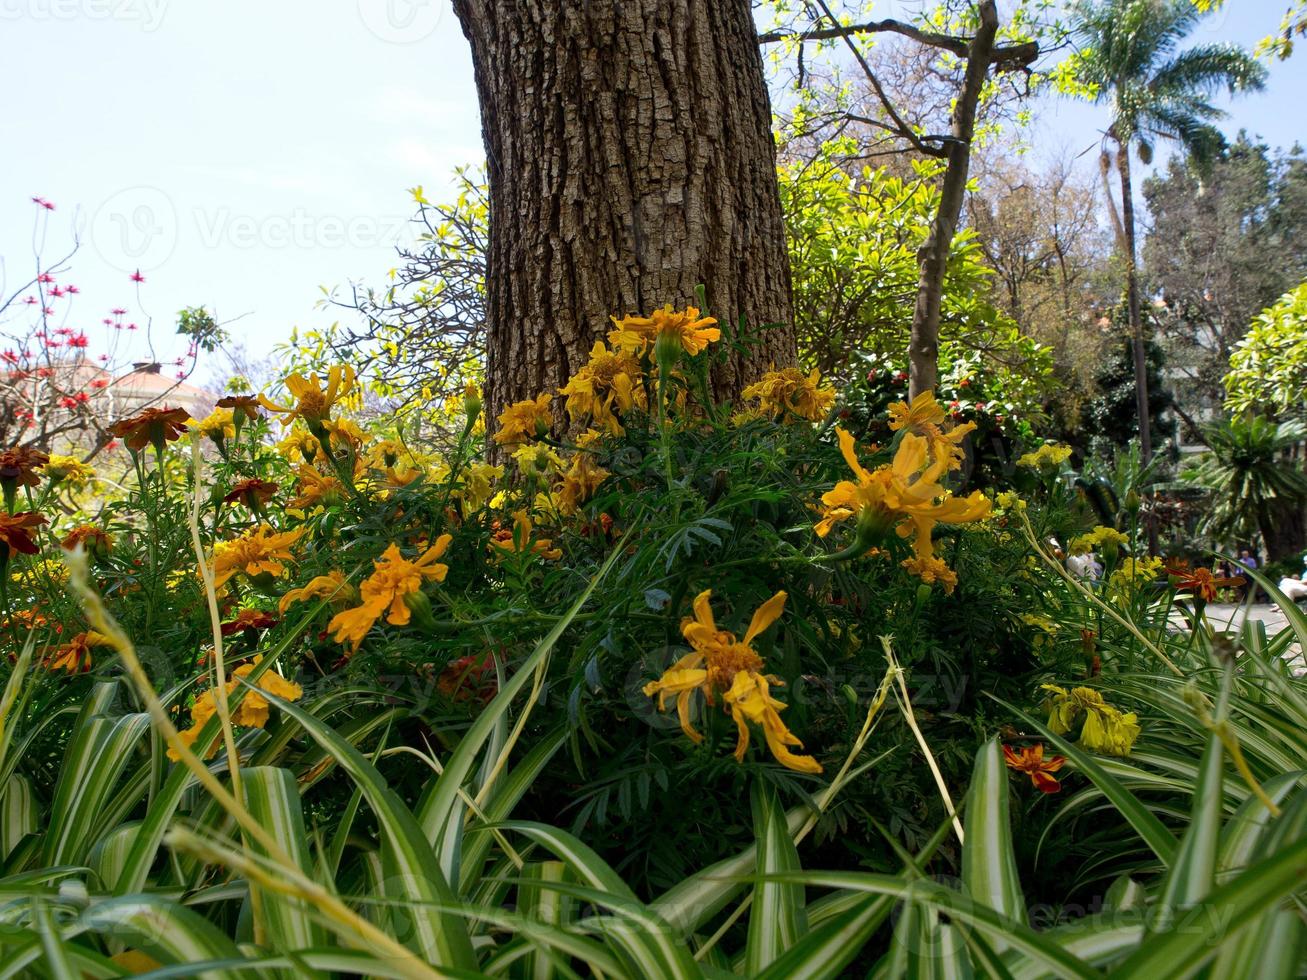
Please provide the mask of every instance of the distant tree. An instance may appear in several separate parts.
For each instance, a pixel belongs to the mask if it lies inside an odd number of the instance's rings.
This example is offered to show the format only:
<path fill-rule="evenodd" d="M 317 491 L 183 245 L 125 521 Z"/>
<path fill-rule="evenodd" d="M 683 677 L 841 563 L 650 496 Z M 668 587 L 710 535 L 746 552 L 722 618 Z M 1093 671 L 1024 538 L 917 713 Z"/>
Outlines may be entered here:
<path fill-rule="evenodd" d="M 1208 160 L 1223 138 L 1212 122 L 1225 114 L 1210 101 L 1222 88 L 1231 93 L 1262 89 L 1267 70 L 1245 50 L 1230 44 L 1201 44 L 1179 49 L 1203 16 L 1192 0 L 1084 0 L 1073 9 L 1074 30 L 1083 47 L 1061 68 L 1064 87 L 1108 106 L 1111 116 L 1099 162 L 1109 203 L 1113 200 L 1108 182 L 1113 145 L 1120 184 L 1120 214 L 1112 207 L 1120 254 L 1125 265 L 1125 289 L 1135 371 L 1136 399 L 1143 457 L 1146 464 L 1152 455 L 1145 335 L 1138 279 L 1134 194 L 1130 163 L 1131 151 L 1138 151 L 1143 162 L 1149 163 L 1157 140 L 1177 141 L 1195 159 Z"/>
<path fill-rule="evenodd" d="M 1255 412 L 1277 420 L 1307 420 L 1307 281 L 1288 292 L 1254 319 L 1251 328 L 1232 353 L 1229 370 L 1224 380 L 1229 410 L 1236 413 Z"/>
<path fill-rule="evenodd" d="M 1219 406 L 1224 392 L 1222 380 L 1232 353 L 1255 315 L 1307 276 L 1307 161 L 1296 147 L 1292 153 L 1272 155 L 1265 145 L 1251 143 L 1243 134 L 1206 163 L 1173 156 L 1164 173 L 1145 181 L 1143 189 L 1153 223 L 1143 246 L 1143 277 L 1147 293 L 1159 294 L 1165 305 L 1157 310 L 1155 320 L 1173 371 L 1182 372 L 1187 382 L 1180 391 L 1187 411 L 1202 403 Z"/>
<path fill-rule="evenodd" d="M 1021 332 L 1051 348 L 1058 377 L 1064 382 L 1050 408 L 1063 427 L 1074 427 L 1084 402 L 1096 393 L 1096 375 L 1114 339 L 1098 324 L 1102 288 L 1109 269 L 1108 241 L 1100 229 L 1096 213 L 1098 198 L 1093 182 L 1077 174 L 1070 159 L 1057 159 L 1039 169 L 996 148 L 987 152 L 968 205 L 969 222 L 987 265 L 994 269 L 991 300 L 1016 323 Z"/>
<path fill-rule="evenodd" d="M 1078 439 L 1091 454 L 1110 459 L 1116 449 L 1141 436 L 1136 399 L 1134 348 L 1129 335 L 1117 332 L 1118 341 L 1107 353 L 1107 362 L 1095 378 L 1099 394 L 1085 404 L 1081 414 Z M 1163 372 L 1164 356 L 1160 345 L 1151 340 L 1146 343 L 1147 380 L 1149 400 L 1148 411 L 1141 416 L 1149 420 L 1151 444 L 1160 445 L 1174 435 L 1176 423 L 1164 413 L 1173 405 L 1173 397 L 1165 385 Z"/>
<path fill-rule="evenodd" d="M 917 253 L 918 271 L 908 352 L 913 395 L 936 387 L 946 278 L 964 202 L 982 100 L 1001 87 L 1005 75 L 1024 81 L 1040 52 L 1035 17 L 1024 2 L 1004 13 L 1008 21 L 1001 32 L 999 10 L 994 0 L 956 7 L 946 3 L 922 14 L 914 24 L 895 19 L 872 19 L 863 0 L 814 0 L 802 3 L 775 0 L 770 4 L 786 25 L 761 34 L 761 42 L 782 45 L 795 56 L 797 88 L 803 89 L 809 47 L 837 46 L 861 70 L 864 98 L 851 105 L 841 85 L 816 115 L 815 124 L 832 126 L 836 134 L 860 130 L 868 136 L 859 153 L 861 160 L 903 150 L 941 162 L 938 200 L 930 219 L 929 231 Z M 924 51 L 923 61 L 948 92 L 947 98 L 931 100 L 944 109 L 943 113 L 914 113 L 891 95 L 868 51 L 875 37 L 900 38 Z M 800 98 L 801 107 L 806 111 L 810 102 Z"/>

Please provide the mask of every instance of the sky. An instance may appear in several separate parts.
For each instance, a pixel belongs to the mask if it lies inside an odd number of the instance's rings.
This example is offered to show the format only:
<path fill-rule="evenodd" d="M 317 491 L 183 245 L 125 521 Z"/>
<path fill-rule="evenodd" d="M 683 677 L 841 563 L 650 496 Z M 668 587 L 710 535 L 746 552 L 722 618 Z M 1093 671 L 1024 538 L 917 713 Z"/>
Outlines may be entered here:
<path fill-rule="evenodd" d="M 81 243 L 63 283 L 76 283 L 79 293 L 59 299 L 55 321 L 90 333 L 93 342 L 118 341 L 164 362 L 185 352 L 173 333 L 178 309 L 204 304 L 253 355 L 266 355 L 296 327 L 322 326 L 349 313 L 320 308 L 321 290 L 361 280 L 379 285 L 395 262 L 394 246 L 412 238 L 410 188 L 420 184 L 434 201 L 450 187 L 453 168 L 483 158 L 470 51 L 446 0 L 0 0 L 0 90 L 6 91 L 8 141 L 0 160 L 0 297 L 7 298 L 32 277 L 37 251 L 49 262 Z M 1227 129 L 1246 128 L 1273 145 L 1288 146 L 1305 137 L 1301 101 L 1307 90 L 1307 51 L 1273 67 L 1267 92 L 1237 101 Z M 1226 8 L 1201 24 L 1195 40 L 1252 44 L 1279 23 L 1284 0 L 1228 0 Z M 1097 145 L 1103 111 L 1087 105 L 1052 101 L 1039 106 L 1039 143 L 1076 152 Z M 137 324 L 138 332 L 116 334 L 104 319 Z M 33 195 L 55 205 L 52 211 L 31 202 Z"/>

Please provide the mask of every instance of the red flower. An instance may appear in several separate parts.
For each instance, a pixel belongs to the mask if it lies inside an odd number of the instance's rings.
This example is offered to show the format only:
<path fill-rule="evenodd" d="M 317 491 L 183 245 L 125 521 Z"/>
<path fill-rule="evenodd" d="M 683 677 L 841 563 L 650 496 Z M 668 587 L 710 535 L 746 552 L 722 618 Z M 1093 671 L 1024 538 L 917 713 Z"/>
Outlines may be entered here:
<path fill-rule="evenodd" d="M 19 485 L 35 487 L 40 485 L 41 477 L 34 471 L 48 462 L 49 458 L 47 454 L 29 447 L 15 447 L 0 453 L 0 483 L 9 483 L 15 486 Z"/>
<path fill-rule="evenodd" d="M 55 210 L 55 205 L 46 199 L 38 196 L 33 196 L 31 199 L 32 202 L 45 209 L 51 211 Z"/>
<path fill-rule="evenodd" d="M 259 506 L 272 498 L 280 487 L 277 483 L 271 482 L 256 478 L 250 478 L 235 484 L 232 489 L 223 499 L 227 503 L 239 502 L 244 504 L 252 510 L 257 510 Z"/>
<path fill-rule="evenodd" d="M 146 280 L 138 268 L 137 270 L 132 273 L 130 277 L 131 281 L 138 283 L 142 283 Z"/>
<path fill-rule="evenodd" d="M 111 433 L 124 439 L 129 449 L 140 451 L 148 444 L 154 445 L 157 451 L 162 452 L 163 445 L 178 438 L 186 432 L 186 423 L 192 416 L 183 408 L 147 408 L 136 416 L 119 421 L 109 428 Z"/>
<path fill-rule="evenodd" d="M 261 610 L 244 608 L 238 611 L 236 618 L 221 625 L 222 635 L 229 636 L 239 632 L 265 630 L 277 624 L 278 619 L 269 613 Z"/>
<path fill-rule="evenodd" d="M 1007 767 L 1014 770 L 1027 773 L 1030 777 L 1033 785 L 1046 794 L 1058 792 L 1061 787 L 1059 782 L 1050 774 L 1061 769 L 1066 760 L 1061 756 L 1054 756 L 1046 761 L 1042 758 L 1044 748 L 1041 742 L 1015 751 L 1010 746 L 1004 745 L 1003 750 Z"/>
<path fill-rule="evenodd" d="M 26 554 L 36 554 L 40 549 L 31 536 L 31 531 L 45 523 L 46 519 L 43 515 L 33 512 L 21 512 L 11 515 L 0 513 L 0 543 L 9 549 Z"/>

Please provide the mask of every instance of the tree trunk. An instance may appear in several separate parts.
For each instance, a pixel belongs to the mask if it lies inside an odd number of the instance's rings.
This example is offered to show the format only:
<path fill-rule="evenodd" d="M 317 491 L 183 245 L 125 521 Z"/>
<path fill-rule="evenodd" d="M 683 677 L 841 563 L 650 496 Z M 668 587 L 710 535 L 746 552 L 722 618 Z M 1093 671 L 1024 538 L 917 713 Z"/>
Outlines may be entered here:
<path fill-rule="evenodd" d="M 1143 463 L 1147 465 L 1152 460 L 1151 421 L 1148 387 L 1146 349 L 1139 295 L 1136 258 L 1136 234 L 1129 153 L 1129 145 L 1117 138 L 1117 161 L 1121 185 L 1121 219 L 1123 238 L 1123 256 L 1126 268 L 1127 308 L 1132 341 L 1141 454 Z"/>
<path fill-rule="evenodd" d="M 772 364 L 789 365 L 795 360 L 789 267 L 778 193 L 769 103 L 749 0 L 631 0 L 605 4 L 576 0 L 454 0 L 454 8 L 471 45 L 487 155 L 490 192 L 490 239 L 487 259 L 488 411 L 491 420 L 508 403 L 555 389 L 585 363 L 592 344 L 610 329 L 609 315 L 640 314 L 665 305 L 696 305 L 696 285 L 706 286 L 708 308 L 729 338 L 743 316 L 759 343 L 713 371 L 716 394 L 731 398 Z"/>
<path fill-rule="evenodd" d="M 947 166 L 941 189 L 941 198 L 928 238 L 919 251 L 919 281 L 909 348 L 910 396 L 933 389 L 937 386 L 939 333 L 944 282 L 953 238 L 956 233 L 969 173 L 969 163 L 977 106 L 988 75 L 998 27 L 997 11 L 993 0 L 982 0 L 979 6 L 980 21 L 977 32 L 969 44 L 963 84 L 953 109 L 951 120 L 951 138 L 947 151 Z"/>

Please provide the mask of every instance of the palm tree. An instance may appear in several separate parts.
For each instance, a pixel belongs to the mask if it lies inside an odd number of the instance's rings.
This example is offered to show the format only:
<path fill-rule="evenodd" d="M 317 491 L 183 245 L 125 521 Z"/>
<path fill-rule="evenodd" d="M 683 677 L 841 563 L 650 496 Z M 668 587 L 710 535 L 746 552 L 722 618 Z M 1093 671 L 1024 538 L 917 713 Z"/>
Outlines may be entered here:
<path fill-rule="evenodd" d="M 1109 107 L 1111 115 L 1100 160 L 1106 195 L 1126 271 L 1127 304 L 1133 345 L 1141 447 L 1145 463 L 1152 456 L 1144 339 L 1137 276 L 1134 207 L 1129 152 L 1135 148 L 1145 166 L 1151 161 L 1154 144 L 1159 140 L 1173 140 L 1201 164 L 1224 140 L 1212 123 L 1226 114 L 1209 101 L 1222 89 L 1232 93 L 1262 89 L 1267 71 L 1248 51 L 1231 44 L 1204 44 L 1177 50 L 1204 15 L 1192 0 L 1084 0 L 1073 9 L 1072 29 L 1082 48 L 1069 63 L 1076 90 Z M 1111 158 L 1106 145 L 1113 142 L 1121 186 L 1121 205 L 1118 217 L 1108 180 Z"/>
<path fill-rule="evenodd" d="M 1182 473 L 1184 482 L 1207 490 L 1211 495 L 1211 507 L 1201 528 L 1219 541 L 1237 538 L 1250 541 L 1260 532 L 1270 558 L 1278 558 L 1293 546 L 1293 517 L 1307 500 L 1307 476 L 1292 455 L 1307 435 L 1307 426 L 1298 421 L 1276 424 L 1259 416 L 1233 418 L 1205 430 L 1204 438 L 1210 450 Z"/>

